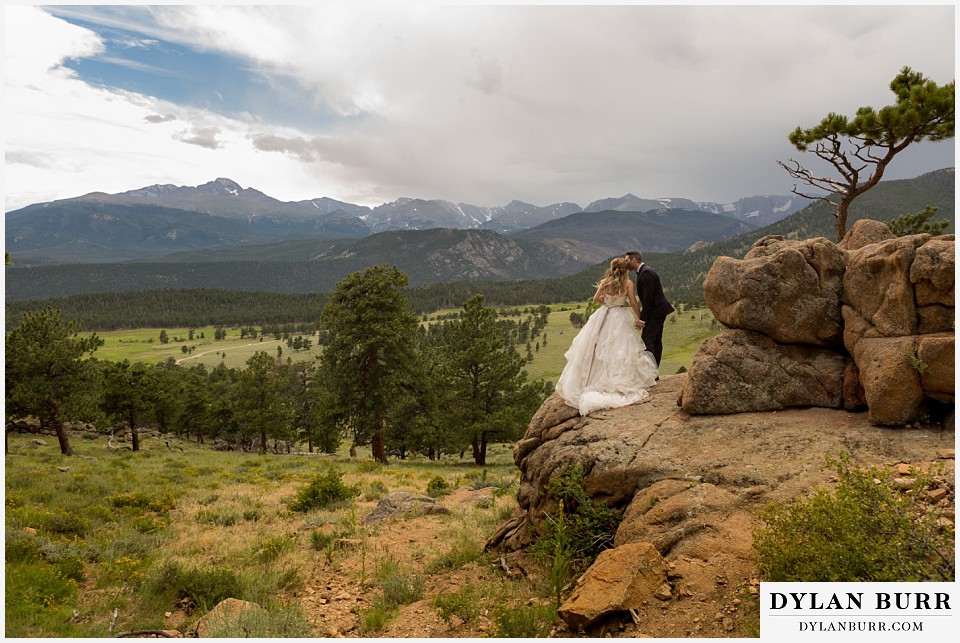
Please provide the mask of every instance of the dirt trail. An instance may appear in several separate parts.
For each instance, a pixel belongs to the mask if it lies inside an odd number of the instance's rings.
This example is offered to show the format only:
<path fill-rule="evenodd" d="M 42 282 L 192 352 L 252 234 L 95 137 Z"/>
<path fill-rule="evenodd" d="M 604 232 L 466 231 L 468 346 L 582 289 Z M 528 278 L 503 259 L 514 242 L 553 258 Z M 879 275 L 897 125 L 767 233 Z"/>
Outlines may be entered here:
<path fill-rule="evenodd" d="M 200 352 L 176 360 L 176 364 L 179 365 L 183 362 L 193 359 L 196 359 L 211 353 L 218 353 L 245 348 L 256 345 L 260 345 L 267 346 L 275 344 L 280 345 L 283 340 L 275 340 L 268 342 L 253 342 L 242 345 L 213 349 Z"/>

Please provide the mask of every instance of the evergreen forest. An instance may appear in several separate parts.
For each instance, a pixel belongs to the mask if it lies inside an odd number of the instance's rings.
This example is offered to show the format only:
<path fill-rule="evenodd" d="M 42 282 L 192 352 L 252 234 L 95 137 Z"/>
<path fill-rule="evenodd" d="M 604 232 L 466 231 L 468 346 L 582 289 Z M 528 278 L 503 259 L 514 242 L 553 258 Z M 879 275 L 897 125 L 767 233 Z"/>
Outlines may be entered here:
<path fill-rule="evenodd" d="M 528 420 L 549 392 L 550 382 L 528 382 L 519 348 L 540 337 L 551 309 L 541 306 L 519 320 L 502 318 L 477 295 L 468 300 L 460 311 L 424 325 L 408 307 L 403 290 L 407 275 L 389 266 L 376 266 L 347 277 L 329 297 L 317 317 L 318 330 L 290 339 L 292 358 L 257 350 L 241 368 L 177 365 L 173 358 L 157 364 L 96 359 L 96 350 L 102 343 L 95 333 L 82 333 L 79 322 L 64 319 L 60 310 L 50 307 L 23 314 L 18 325 L 7 333 L 6 378 L 6 413 L 8 421 L 32 417 L 60 440 L 61 453 L 72 454 L 67 429 L 79 422 L 122 434 L 138 451 L 138 433 L 144 430 L 210 445 L 223 450 L 287 453 L 304 447 L 309 452 L 335 453 L 347 437 L 353 446 L 372 445 L 374 458 L 382 462 L 418 451 L 433 461 L 445 454 L 469 452 L 475 464 L 485 465 L 488 444 L 519 439 Z M 312 343 L 314 337 L 324 347 L 319 359 L 296 359 L 296 340 Z M 248 328 L 249 335 L 283 330 Z"/>

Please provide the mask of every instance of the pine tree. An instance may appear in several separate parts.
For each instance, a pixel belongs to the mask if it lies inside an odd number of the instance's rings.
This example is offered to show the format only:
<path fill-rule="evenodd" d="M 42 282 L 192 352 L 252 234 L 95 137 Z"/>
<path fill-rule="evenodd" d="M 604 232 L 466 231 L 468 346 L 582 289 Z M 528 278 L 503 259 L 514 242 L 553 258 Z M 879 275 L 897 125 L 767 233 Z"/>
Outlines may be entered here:
<path fill-rule="evenodd" d="M 380 462 L 387 462 L 386 432 L 391 426 L 398 424 L 400 411 L 407 405 L 414 362 L 418 320 L 408 309 L 402 290 L 408 283 L 408 276 L 394 266 L 377 265 L 350 275 L 343 279 L 328 298 L 321 315 L 321 325 L 329 334 L 330 340 L 320 359 L 324 387 L 322 404 L 325 421 L 328 425 L 352 431 L 356 445 L 371 444 L 374 459 Z"/>
<path fill-rule="evenodd" d="M 496 322 L 496 312 L 483 306 L 483 295 L 476 295 L 464 304 L 461 319 L 451 323 L 449 348 L 443 365 L 452 393 L 452 411 L 456 418 L 456 426 L 471 446 L 475 463 L 485 465 L 487 445 L 494 440 L 512 440 L 518 437 L 541 401 L 539 389 L 536 385 L 526 383 L 526 372 L 523 368 L 524 361 L 505 340 Z"/>
<path fill-rule="evenodd" d="M 792 177 L 827 193 L 813 196 L 802 193 L 794 186 L 793 191 L 796 195 L 828 203 L 834 213 L 837 242 L 845 235 L 848 212 L 852 201 L 879 183 L 886 168 L 895 156 L 912 144 L 923 140 L 938 141 L 954 137 L 955 119 L 955 82 L 941 86 L 905 66 L 889 85 L 896 97 L 896 103 L 876 110 L 870 107 L 861 107 L 853 118 L 830 112 L 817 126 L 807 129 L 797 127 L 788 137 L 798 151 L 811 151 L 839 174 L 839 178 L 821 177 L 793 160 L 788 163 L 777 161 Z"/>
<path fill-rule="evenodd" d="M 280 374 L 277 362 L 266 352 L 258 351 L 246 361 L 246 368 L 240 373 L 236 388 L 237 410 L 237 420 L 241 433 L 245 437 L 257 436 L 259 443 L 259 450 L 261 454 L 266 452 L 268 438 L 281 439 L 290 439 L 289 429 L 292 412 L 288 405 L 285 390 L 286 383 Z"/>
<path fill-rule="evenodd" d="M 946 219 L 934 222 L 928 222 L 937 212 L 938 208 L 931 206 L 926 206 L 921 212 L 910 214 L 905 214 L 892 221 L 889 226 L 892 233 L 898 237 L 924 233 L 930 234 L 934 236 L 940 235 L 951 222 Z"/>
<path fill-rule="evenodd" d="M 157 384 L 148 366 L 140 362 L 132 363 L 128 360 L 119 363 L 105 362 L 100 363 L 103 370 L 104 386 L 104 394 L 103 407 L 107 414 L 128 424 L 131 436 L 132 451 L 139 451 L 139 427 L 154 415 L 154 399 Z"/>
<path fill-rule="evenodd" d="M 62 320 L 59 308 L 48 307 L 34 313 L 24 313 L 18 326 L 6 333 L 5 390 L 6 416 L 36 416 L 42 423 L 54 426 L 63 456 L 73 454 L 64 425 L 64 421 L 85 419 L 96 416 L 96 405 L 99 388 L 96 369 L 85 357 L 104 343 L 96 334 L 79 338 L 80 324 L 75 321 L 66 323 Z"/>

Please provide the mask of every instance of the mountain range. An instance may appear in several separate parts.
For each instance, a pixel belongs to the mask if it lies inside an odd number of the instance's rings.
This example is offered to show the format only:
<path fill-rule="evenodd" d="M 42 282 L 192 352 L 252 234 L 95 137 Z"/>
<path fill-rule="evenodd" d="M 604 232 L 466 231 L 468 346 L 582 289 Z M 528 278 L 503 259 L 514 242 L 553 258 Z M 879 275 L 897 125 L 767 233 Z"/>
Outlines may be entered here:
<path fill-rule="evenodd" d="M 346 275 L 376 263 L 392 263 L 409 275 L 411 286 L 469 284 L 471 289 L 495 282 L 597 278 L 610 257 L 639 248 L 659 268 L 670 297 L 689 302 L 702 298 L 701 280 L 717 255 L 740 257 L 757 238 L 777 233 L 788 238 L 833 237 L 833 219 L 826 205 L 817 202 L 761 228 L 728 213 L 662 206 L 694 203 L 675 199 L 642 213 L 629 208 L 644 207 L 632 196 L 591 203 L 595 211 L 576 211 L 508 234 L 489 229 L 488 224 L 507 213 L 467 228 L 446 227 L 394 230 L 363 234 L 299 232 L 280 242 L 269 234 L 269 227 L 315 226 L 308 217 L 287 217 L 253 230 L 252 222 L 268 218 L 250 204 L 242 217 L 225 207 L 231 197 L 229 183 L 220 182 L 222 199 L 196 196 L 200 188 L 171 189 L 177 209 L 148 203 L 113 203 L 101 196 L 33 206 L 7 215 L 7 246 L 14 263 L 5 270 L 6 301 L 40 300 L 86 293 L 208 288 L 283 293 L 328 292 Z M 948 168 L 910 179 L 882 182 L 854 202 L 848 226 L 861 217 L 888 221 L 931 205 L 938 208 L 938 217 L 954 221 L 955 169 Z M 313 208 L 350 223 L 345 203 L 317 199 Z M 60 262 L 31 262 L 24 241 L 31 243 Z M 513 202 L 513 220 L 529 221 L 522 204 Z M 187 220 L 192 226 L 168 235 L 170 223 Z M 67 263 L 68 252 L 85 257 L 82 262 Z M 148 194 L 124 194 L 122 199 L 150 198 Z M 207 212 L 184 210 L 203 203 Z M 419 210 L 421 206 L 411 199 L 403 204 Z M 774 197 L 761 197 L 759 201 L 772 205 Z M 314 215 L 314 221 L 331 221 Z"/>
<path fill-rule="evenodd" d="M 338 240 L 357 239 L 388 231 L 436 229 L 440 228 L 485 230 L 508 235 L 523 232 L 527 239 L 537 239 L 537 227 L 578 214 L 595 213 L 701 212 L 713 215 L 713 221 L 700 228 L 705 236 L 688 242 L 717 240 L 718 235 L 729 235 L 733 220 L 742 223 L 741 230 L 764 226 L 803 207 L 803 200 L 789 196 L 753 196 L 728 204 L 697 202 L 687 199 L 641 199 L 631 194 L 596 201 L 584 207 L 569 202 L 541 207 L 515 200 L 501 207 L 484 207 L 441 200 L 403 198 L 371 208 L 325 197 L 284 203 L 253 188 L 244 188 L 230 179 L 220 178 L 199 186 L 154 185 L 117 194 L 94 192 L 82 196 L 28 206 L 5 214 L 6 248 L 17 262 L 44 262 L 73 263 L 154 259 L 181 252 L 202 251 L 206 257 L 212 253 L 287 241 L 322 240 L 323 244 Z M 661 239 L 658 247 L 676 249 L 679 241 Z M 273 246 L 278 258 L 283 260 L 284 248 Z"/>

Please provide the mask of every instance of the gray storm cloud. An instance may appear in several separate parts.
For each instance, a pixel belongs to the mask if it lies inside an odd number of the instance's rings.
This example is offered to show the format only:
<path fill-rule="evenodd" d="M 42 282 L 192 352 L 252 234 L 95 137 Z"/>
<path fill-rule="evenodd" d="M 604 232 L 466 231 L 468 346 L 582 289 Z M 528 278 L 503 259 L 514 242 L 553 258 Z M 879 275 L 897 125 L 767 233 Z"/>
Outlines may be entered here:
<path fill-rule="evenodd" d="M 219 149 L 222 145 L 217 138 L 220 133 L 219 128 L 209 127 L 199 127 L 189 130 L 181 130 L 174 135 L 175 139 L 185 143 L 213 150 Z"/>
<path fill-rule="evenodd" d="M 795 126 L 811 127 L 829 112 L 852 114 L 863 105 L 879 107 L 895 101 L 887 85 L 905 64 L 942 84 L 954 80 L 954 7 L 946 6 L 611 5 L 375 6 L 374 5 L 222 6 L 192 5 L 56 7 L 55 11 L 109 27 L 121 26 L 143 37 L 222 57 L 263 80 L 203 107 L 230 121 L 221 128 L 185 128 L 175 135 L 176 140 L 207 149 L 249 152 L 252 164 L 297 163 L 296 171 L 276 174 L 302 174 L 307 185 L 333 186 L 335 197 L 364 193 L 368 202 L 393 200 L 401 195 L 498 206 L 514 198 L 541 205 L 565 201 L 581 203 L 630 192 L 644 197 L 677 196 L 720 202 L 762 193 L 787 194 L 793 182 L 776 162 L 799 154 L 786 139 Z M 952 165 L 952 146 L 923 144 L 894 161 L 887 179 Z M 146 123 L 161 124 L 165 114 L 183 112 L 152 105 Z M 246 168 L 253 176 L 266 176 L 266 167 Z M 197 117 L 187 122 L 210 124 L 222 121 Z M 249 99 L 242 105 L 229 104 L 239 96 Z"/>

